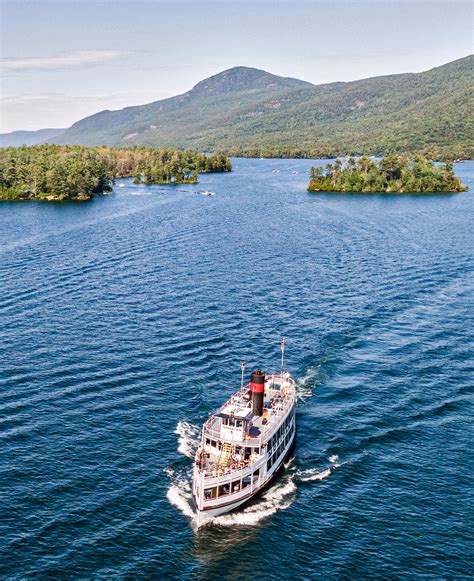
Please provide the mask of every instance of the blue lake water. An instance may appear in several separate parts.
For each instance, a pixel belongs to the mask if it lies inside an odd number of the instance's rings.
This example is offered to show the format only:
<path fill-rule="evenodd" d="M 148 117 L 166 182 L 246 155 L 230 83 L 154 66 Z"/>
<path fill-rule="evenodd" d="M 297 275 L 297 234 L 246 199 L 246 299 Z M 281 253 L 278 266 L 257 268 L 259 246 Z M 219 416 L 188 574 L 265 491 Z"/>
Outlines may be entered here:
<path fill-rule="evenodd" d="M 288 579 L 394 577 L 450 578 L 471 576 L 473 568 L 473 405 L 473 194 L 411 196 L 310 194 L 305 191 L 311 160 L 235 160 L 233 173 L 202 176 L 199 186 L 135 186 L 128 180 L 118 181 L 113 193 L 84 204 L 0 203 L 0 575 L 2 579 L 55 578 Z M 273 486 L 254 504 L 196 533 L 189 501 L 189 476 L 197 430 L 211 411 L 239 386 L 239 361 L 270 370 L 278 367 L 280 336 L 286 336 L 286 366 L 298 380 L 298 436 L 294 459 Z M 473 188 L 474 161 L 456 165 L 457 174 Z M 204 188 L 217 192 L 213 198 L 197 195 Z"/>

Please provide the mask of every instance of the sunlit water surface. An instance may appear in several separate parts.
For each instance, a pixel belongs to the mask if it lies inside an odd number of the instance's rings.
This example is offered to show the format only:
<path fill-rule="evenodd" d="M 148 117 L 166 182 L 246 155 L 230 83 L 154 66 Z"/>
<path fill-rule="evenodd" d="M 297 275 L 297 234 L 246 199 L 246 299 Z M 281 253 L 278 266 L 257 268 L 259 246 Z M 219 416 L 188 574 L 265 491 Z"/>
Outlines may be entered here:
<path fill-rule="evenodd" d="M 342 577 L 465 577 L 472 574 L 472 423 L 473 273 L 473 192 L 456 195 L 318 195 L 305 192 L 311 160 L 238 160 L 232 173 L 202 176 L 199 186 L 135 186 L 128 180 L 118 181 L 112 194 L 83 204 L 9 203 L 0 204 L 0 349 L 0 571 L 2 578 L 61 578 L 300 579 Z M 189 486 L 193 452 L 201 422 L 239 385 L 239 361 L 246 360 L 251 367 L 277 368 L 280 335 L 287 337 L 287 367 L 298 380 L 298 437 L 294 458 L 274 485 L 247 509 L 221 517 L 196 533 Z M 456 165 L 457 172 L 472 188 L 474 161 Z M 206 188 L 216 192 L 214 198 L 197 195 Z"/>

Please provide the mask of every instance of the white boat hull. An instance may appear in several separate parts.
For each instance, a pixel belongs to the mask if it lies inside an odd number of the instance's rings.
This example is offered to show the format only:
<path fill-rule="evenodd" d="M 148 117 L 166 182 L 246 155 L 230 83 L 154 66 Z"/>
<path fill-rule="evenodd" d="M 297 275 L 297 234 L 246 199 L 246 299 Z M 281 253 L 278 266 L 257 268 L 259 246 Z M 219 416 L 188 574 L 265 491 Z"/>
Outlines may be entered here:
<path fill-rule="evenodd" d="M 202 526 L 214 518 L 231 512 L 237 509 L 243 505 L 249 502 L 258 496 L 262 490 L 268 486 L 275 475 L 280 471 L 291 452 L 295 443 L 296 431 L 294 431 L 291 439 L 281 456 L 281 460 L 274 465 L 271 472 L 267 474 L 266 480 L 257 488 L 245 496 L 225 504 L 204 510 L 197 510 L 198 522 L 198 526 Z"/>
<path fill-rule="evenodd" d="M 234 502 L 230 504 L 223 506 L 201 511 L 197 511 L 198 517 L 198 522 L 201 527 L 207 521 L 219 516 L 226 514 L 235 510 L 244 504 L 248 502 L 258 494 L 257 491 L 250 496 Z"/>

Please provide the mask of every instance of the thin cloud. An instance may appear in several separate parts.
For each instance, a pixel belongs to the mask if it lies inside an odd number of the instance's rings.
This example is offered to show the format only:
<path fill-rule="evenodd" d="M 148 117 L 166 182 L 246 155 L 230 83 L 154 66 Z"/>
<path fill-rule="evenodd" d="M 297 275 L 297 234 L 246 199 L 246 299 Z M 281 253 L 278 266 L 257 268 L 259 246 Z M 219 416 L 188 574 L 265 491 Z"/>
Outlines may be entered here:
<path fill-rule="evenodd" d="M 49 57 L 9 58 L 0 59 L 0 69 L 6 72 L 47 71 L 54 71 L 61 70 L 72 67 L 81 67 L 87 65 L 95 65 L 110 61 L 129 55 L 131 51 L 107 49 L 105 50 L 82 50 L 72 51 L 55 56 Z"/>

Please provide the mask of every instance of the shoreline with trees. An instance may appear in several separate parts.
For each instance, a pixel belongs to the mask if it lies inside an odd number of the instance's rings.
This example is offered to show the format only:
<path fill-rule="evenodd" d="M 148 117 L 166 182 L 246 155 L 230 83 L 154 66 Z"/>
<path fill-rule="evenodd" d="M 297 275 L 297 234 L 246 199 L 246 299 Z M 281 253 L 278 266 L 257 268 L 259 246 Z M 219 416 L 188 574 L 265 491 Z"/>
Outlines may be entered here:
<path fill-rule="evenodd" d="M 447 160 L 454 162 L 462 162 L 474 158 L 474 150 L 470 148 L 453 147 L 425 149 L 417 151 L 410 151 L 404 150 L 387 152 L 383 149 L 365 149 L 363 152 L 354 150 L 344 150 L 328 145 L 322 145 L 318 146 L 282 146 L 278 147 L 272 146 L 256 146 L 229 148 L 218 150 L 229 157 L 255 158 L 268 159 L 330 159 L 352 157 L 357 158 L 363 155 L 378 157 L 387 156 L 403 156 L 420 157 L 437 162 L 441 162 Z"/>
<path fill-rule="evenodd" d="M 203 173 L 232 171 L 232 164 L 225 154 L 207 155 L 195 151 L 170 148 L 147 148 L 143 147 L 123 148 L 40 145 L 38 146 L 0 149 L 0 201 L 62 201 L 66 200 L 83 201 L 90 200 L 94 195 L 106 193 L 112 190 L 113 181 L 118 178 L 133 177 L 135 183 L 150 184 L 169 184 L 198 183 L 198 175 Z"/>
<path fill-rule="evenodd" d="M 314 192 L 357 193 L 409 193 L 413 194 L 434 193 L 454 193 L 468 190 L 455 175 L 453 169 L 453 163 L 448 161 L 437 165 L 430 160 L 420 156 L 392 155 L 378 160 L 363 156 L 357 159 L 353 157 L 344 160 L 338 159 L 333 163 L 329 163 L 324 167 L 311 167 L 308 191 Z"/>

